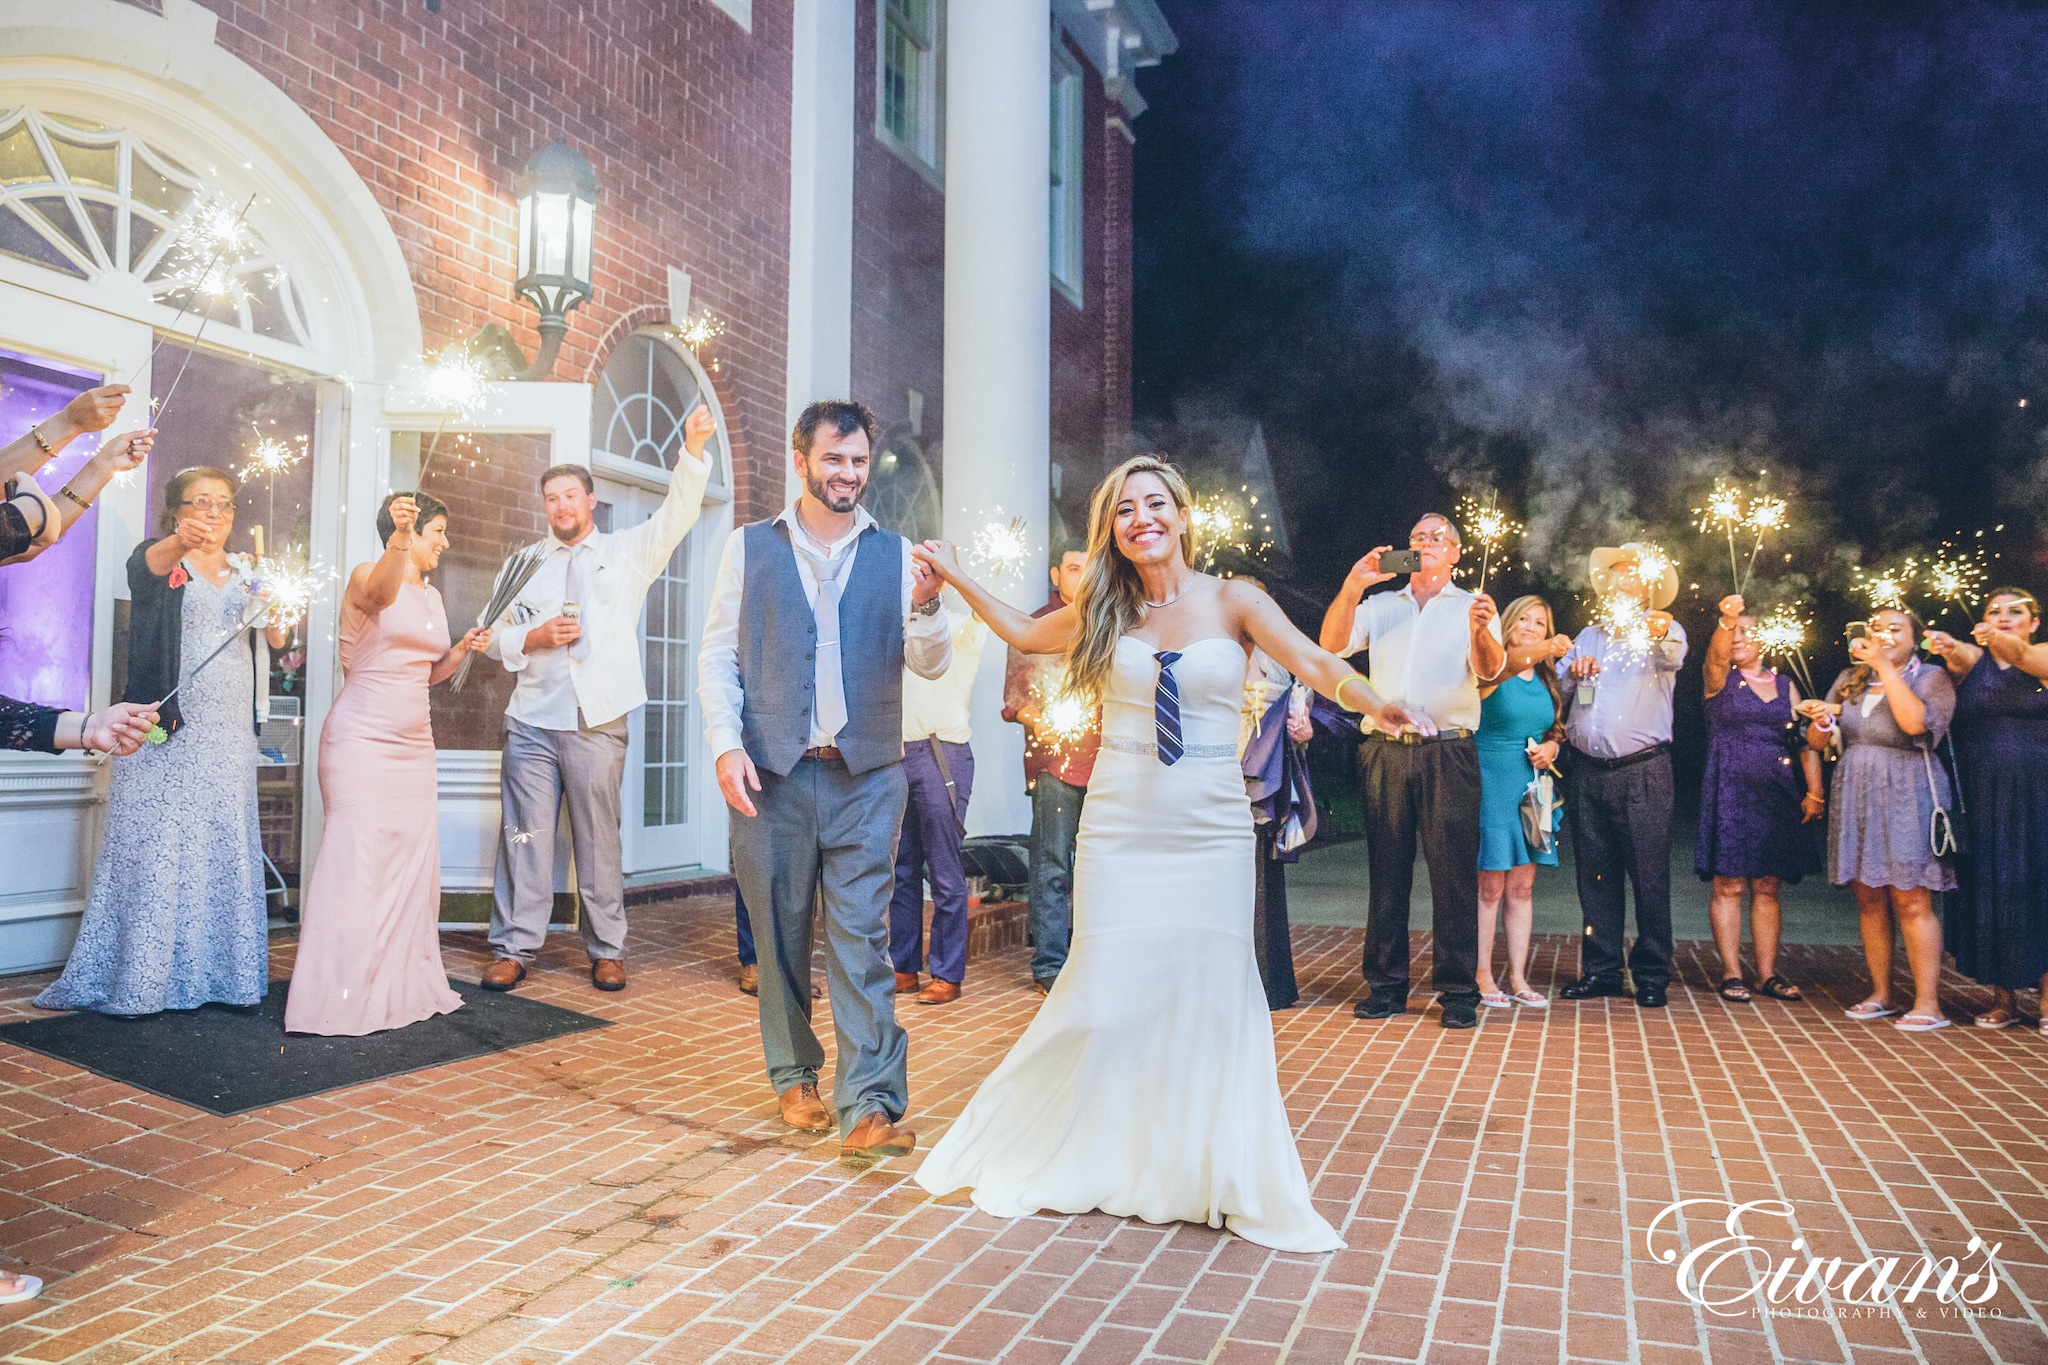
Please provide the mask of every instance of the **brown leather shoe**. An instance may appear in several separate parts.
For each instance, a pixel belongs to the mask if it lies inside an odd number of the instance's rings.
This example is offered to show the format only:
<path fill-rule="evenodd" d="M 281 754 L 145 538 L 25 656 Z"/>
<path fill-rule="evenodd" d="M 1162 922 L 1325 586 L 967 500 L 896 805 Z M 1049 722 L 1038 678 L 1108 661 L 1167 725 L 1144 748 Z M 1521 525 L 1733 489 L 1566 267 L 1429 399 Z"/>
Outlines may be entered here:
<path fill-rule="evenodd" d="M 785 1091 L 778 1097 L 782 1119 L 792 1127 L 803 1131 L 816 1132 L 828 1131 L 835 1125 L 835 1117 L 821 1099 L 815 1083 L 803 1083 Z"/>
<path fill-rule="evenodd" d="M 1050 985 L 1046 982 L 1035 979 L 1032 983 L 1032 989 L 1034 993 L 1041 997 L 1049 996 Z"/>
<path fill-rule="evenodd" d="M 479 984 L 484 989 L 494 991 L 510 991 L 523 982 L 527 974 L 525 966 L 515 958 L 497 958 L 482 973 Z"/>
<path fill-rule="evenodd" d="M 920 990 L 920 976 L 916 973 L 895 972 L 895 994 L 914 994 Z"/>
<path fill-rule="evenodd" d="M 927 987 L 915 998 L 915 1003 L 921 1005 L 937 1005 L 953 1003 L 960 998 L 961 990 L 959 983 L 948 982 L 935 977 Z"/>
<path fill-rule="evenodd" d="M 841 1157 L 885 1157 L 906 1155 L 915 1149 L 916 1134 L 894 1126 L 879 1110 L 864 1115 L 853 1131 L 842 1140 Z"/>
<path fill-rule="evenodd" d="M 623 991 L 626 986 L 626 973 L 622 962 L 616 959 L 597 958 L 591 960 L 591 980 L 596 989 L 609 992 Z"/>
<path fill-rule="evenodd" d="M 758 968 L 756 964 L 743 964 L 740 969 L 738 979 L 738 988 L 742 993 L 758 996 L 759 990 Z"/>

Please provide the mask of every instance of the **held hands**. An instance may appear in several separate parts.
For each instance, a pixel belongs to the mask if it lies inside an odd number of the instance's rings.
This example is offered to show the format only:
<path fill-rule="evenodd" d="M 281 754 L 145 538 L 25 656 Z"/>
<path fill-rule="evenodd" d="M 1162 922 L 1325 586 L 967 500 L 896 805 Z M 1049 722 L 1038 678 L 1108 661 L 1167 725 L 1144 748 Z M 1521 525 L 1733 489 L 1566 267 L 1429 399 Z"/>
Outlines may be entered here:
<path fill-rule="evenodd" d="M 146 703 L 120 703 L 88 716 L 84 724 L 82 738 L 87 749 L 123 756 L 133 754 L 145 743 L 151 728 L 158 723 L 158 713 Z"/>
<path fill-rule="evenodd" d="M 1839 707 L 1819 699 L 1805 698 L 1796 703 L 1794 707 L 1795 712 L 1806 720 L 1817 730 L 1825 732 L 1833 728 L 1835 715 L 1838 713 Z"/>
<path fill-rule="evenodd" d="M 1490 595 L 1480 592 L 1474 596 L 1468 615 L 1471 633 L 1476 637 L 1487 629 L 1489 624 L 1497 614 L 1497 607 Z"/>
<path fill-rule="evenodd" d="M 1347 586 L 1363 591 L 1384 582 L 1390 581 L 1397 575 L 1380 572 L 1380 556 L 1391 550 L 1392 546 L 1381 546 L 1375 548 L 1355 563 L 1347 575 Z"/>
<path fill-rule="evenodd" d="M 922 607 L 938 597 L 946 585 L 946 580 L 937 569 L 913 556 L 912 565 L 913 578 L 912 607 Z"/>
<path fill-rule="evenodd" d="M 1289 739 L 1296 743 L 1307 743 L 1314 737 L 1313 724 L 1308 712 L 1304 710 L 1297 713 L 1294 709 L 1290 708 L 1286 724 L 1286 731 Z"/>
<path fill-rule="evenodd" d="M 747 792 L 748 788 L 757 792 L 763 788 L 757 771 L 744 749 L 732 749 L 718 756 L 715 765 L 720 791 L 729 806 L 737 812 L 751 818 L 758 813 Z"/>
<path fill-rule="evenodd" d="M 1745 613 L 1746 605 L 1744 597 L 1740 594 L 1732 594 L 1720 600 L 1718 607 L 1721 628 L 1732 632 L 1740 616 Z"/>
<path fill-rule="evenodd" d="M 716 422 L 708 408 L 700 403 L 687 417 L 684 424 L 684 446 L 693 458 L 702 459 L 704 450 L 709 440 L 716 430 Z"/>
<path fill-rule="evenodd" d="M 957 546 L 942 540 L 928 540 L 911 546 L 914 563 L 948 582 L 954 581 L 963 576 L 959 564 Z"/>
<path fill-rule="evenodd" d="M 524 644 L 525 653 L 531 653 L 547 649 L 565 647 L 580 638 L 581 630 L 579 621 L 557 615 L 540 622 L 528 631 Z"/>

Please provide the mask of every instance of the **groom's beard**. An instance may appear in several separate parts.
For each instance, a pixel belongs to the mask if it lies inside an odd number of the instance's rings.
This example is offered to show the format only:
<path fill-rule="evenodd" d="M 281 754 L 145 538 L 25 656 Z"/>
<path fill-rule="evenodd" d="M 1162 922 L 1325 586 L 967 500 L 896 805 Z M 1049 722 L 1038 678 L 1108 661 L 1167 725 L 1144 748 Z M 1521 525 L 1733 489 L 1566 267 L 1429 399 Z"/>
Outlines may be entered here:
<path fill-rule="evenodd" d="M 835 513 L 843 514 L 852 511 L 858 502 L 865 485 L 865 480 L 848 492 L 843 486 L 835 488 L 830 486 L 827 481 L 818 479 L 807 473 L 805 477 L 806 489 L 809 495 Z"/>

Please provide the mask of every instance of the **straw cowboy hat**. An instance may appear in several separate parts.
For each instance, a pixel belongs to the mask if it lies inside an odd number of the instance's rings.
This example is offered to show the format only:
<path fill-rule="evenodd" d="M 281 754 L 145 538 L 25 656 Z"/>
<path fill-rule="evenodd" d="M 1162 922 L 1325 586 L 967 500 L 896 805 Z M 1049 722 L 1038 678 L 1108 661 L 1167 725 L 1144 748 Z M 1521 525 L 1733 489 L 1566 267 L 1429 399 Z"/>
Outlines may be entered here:
<path fill-rule="evenodd" d="M 1604 595 L 1624 589 L 1624 579 L 1634 579 L 1633 569 L 1637 558 L 1645 548 L 1640 542 L 1628 542 L 1618 547 L 1598 547 L 1592 551 L 1589 560 L 1591 586 L 1596 594 Z M 1679 581 L 1675 568 L 1667 560 L 1662 575 L 1650 585 L 1650 610 L 1666 609 L 1678 595 Z"/>

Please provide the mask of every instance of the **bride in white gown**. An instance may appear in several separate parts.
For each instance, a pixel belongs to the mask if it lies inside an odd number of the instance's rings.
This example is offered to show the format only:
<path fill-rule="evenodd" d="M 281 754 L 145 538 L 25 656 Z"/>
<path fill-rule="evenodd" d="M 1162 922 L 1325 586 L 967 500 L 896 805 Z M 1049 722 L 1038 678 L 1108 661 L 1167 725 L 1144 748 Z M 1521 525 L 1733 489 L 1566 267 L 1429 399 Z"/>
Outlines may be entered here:
<path fill-rule="evenodd" d="M 1083 808 L 1073 875 L 1073 932 L 1068 960 L 1034 1020 L 921 1166 L 916 1179 L 935 1195 L 970 1187 L 976 1207 L 998 1216 L 1097 1210 L 1156 1223 L 1183 1221 L 1221 1227 L 1276 1250 L 1334 1250 L 1343 1242 L 1314 1206 L 1279 1091 L 1271 1022 L 1253 951 L 1254 831 L 1236 748 L 1248 648 L 1255 644 L 1316 690 L 1392 728 L 1429 723 L 1379 699 L 1357 673 L 1302 635 L 1260 589 L 1194 571 L 1188 487 L 1171 465 L 1141 456 L 1116 469 L 1093 495 L 1088 569 L 1074 605 L 1036 619 L 1005 605 L 961 572 L 953 546 L 931 541 L 916 552 L 949 580 L 997 634 L 1026 653 L 1069 653 L 1068 691 L 1102 701 L 1102 744 Z"/>

